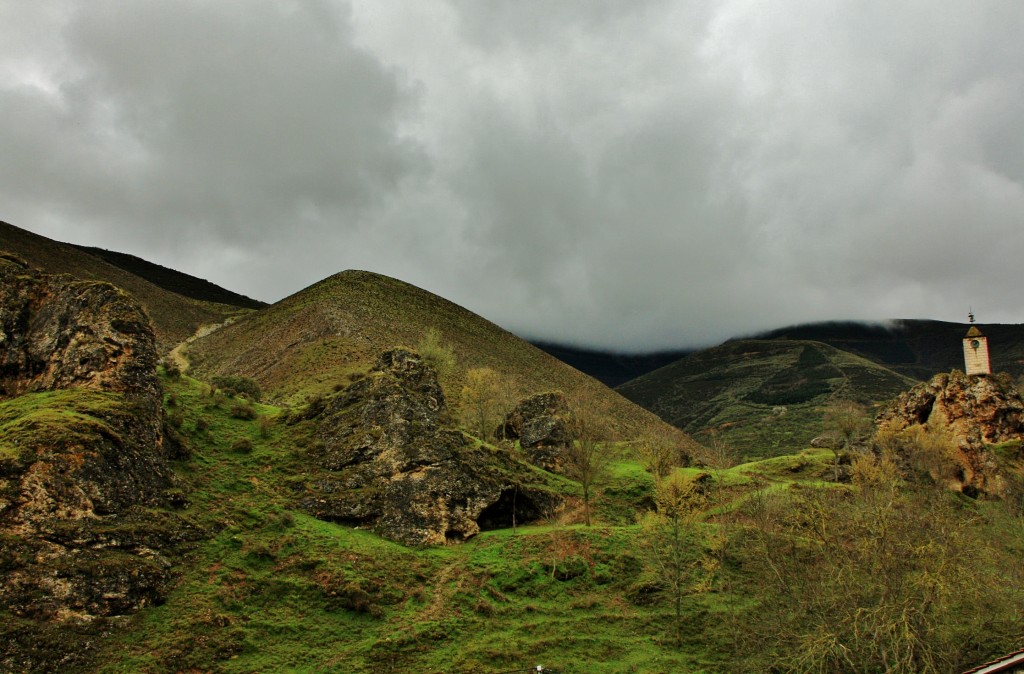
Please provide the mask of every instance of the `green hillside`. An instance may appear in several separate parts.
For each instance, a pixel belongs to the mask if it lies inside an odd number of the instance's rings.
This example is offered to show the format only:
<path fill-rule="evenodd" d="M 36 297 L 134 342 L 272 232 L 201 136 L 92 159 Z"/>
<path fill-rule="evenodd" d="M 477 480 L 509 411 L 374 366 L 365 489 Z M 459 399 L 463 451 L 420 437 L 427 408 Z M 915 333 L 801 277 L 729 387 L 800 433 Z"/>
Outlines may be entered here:
<path fill-rule="evenodd" d="M 195 376 L 238 375 L 255 378 L 271 400 L 285 405 L 300 405 L 313 396 L 325 394 L 364 372 L 381 352 L 401 345 L 415 347 L 431 329 L 436 330 L 453 352 L 458 365 L 443 384 L 454 404 L 463 384 L 466 369 L 490 367 L 512 386 L 516 398 L 543 391 L 560 390 L 570 395 L 586 394 L 626 437 L 641 434 L 670 435 L 683 444 L 693 444 L 684 435 L 594 380 L 485 319 L 438 296 L 398 280 L 366 271 L 347 271 L 335 275 L 269 307 L 249 315 L 189 345 L 186 352 Z"/>
<path fill-rule="evenodd" d="M 914 385 L 915 381 L 868 360 L 819 342 L 779 340 L 737 340 L 699 352 L 618 387 L 619 393 L 696 437 L 706 439 L 712 431 L 742 456 L 767 457 L 799 451 L 822 432 L 822 409 L 831 401 L 848 399 L 870 406 L 888 400 Z"/>
<path fill-rule="evenodd" d="M 166 351 L 195 332 L 201 325 L 220 323 L 230 316 L 246 310 L 244 303 L 225 303 L 197 299 L 165 289 L 128 269 L 112 264 L 108 260 L 73 245 L 57 242 L 0 221 L 0 251 L 11 253 L 27 262 L 32 267 L 54 274 L 70 274 L 80 279 L 110 282 L 131 294 L 144 306 L 154 326 L 160 351 Z M 136 262 L 135 269 L 157 267 L 133 257 Z M 175 271 L 174 276 L 180 284 L 182 278 L 193 278 Z M 234 295 L 209 295 L 222 301 Z M 197 283 L 206 283 L 196 279 L 192 280 Z"/>
<path fill-rule="evenodd" d="M 193 449 L 192 457 L 174 467 L 192 504 L 183 514 L 210 532 L 179 569 L 180 580 L 164 602 L 122 620 L 99 641 L 83 672 L 125 672 L 510 672 L 541 666 L 561 674 L 627 672 L 884 671 L 859 630 L 895 625 L 880 609 L 912 612 L 916 624 L 907 626 L 916 654 L 901 671 L 958 671 L 1015 647 L 1014 610 L 1022 604 L 1019 556 L 1024 550 L 1000 504 L 899 492 L 884 501 L 852 488 L 823 484 L 831 453 L 813 451 L 717 470 L 685 469 L 676 474 L 682 484 L 699 485 L 693 510 L 682 522 L 680 621 L 656 553 L 668 540 L 664 523 L 645 516 L 656 495 L 654 480 L 624 447 L 601 484 L 595 526 L 585 528 L 572 518 L 485 532 L 463 544 L 427 549 L 407 548 L 358 529 L 315 520 L 294 509 L 292 484 L 304 474 L 304 426 L 281 424 L 279 407 L 255 406 L 269 424 L 231 417 L 231 400 L 217 400 L 198 380 L 165 380 L 171 414 Z M 807 528 L 812 513 L 835 527 L 824 544 Z M 942 601 L 931 602 L 919 585 L 920 578 L 945 582 Z M 856 528 L 867 522 L 892 527 L 892 536 L 860 537 Z M 839 649 L 858 645 L 850 664 L 831 659 L 830 637 Z M 929 658 L 940 658 L 940 669 L 921 667 Z M 568 481 L 563 488 L 568 498 L 579 492 Z M 889 603 L 878 604 L 877 592 L 889 593 Z M 908 640 L 895 634 L 889 644 L 899 646 Z M 845 555 L 833 555 L 835 545 L 847 546 Z"/>
<path fill-rule="evenodd" d="M 879 363 L 898 373 L 917 379 L 925 380 L 940 372 L 947 372 L 954 368 L 963 369 L 962 339 L 968 330 L 968 324 L 916 319 L 899 319 L 884 323 L 832 322 L 814 323 L 781 328 L 759 335 L 756 339 L 802 340 L 819 341 Z M 989 340 L 993 372 L 1008 372 L 1015 378 L 1024 374 L 1024 324 L 978 324 Z"/>

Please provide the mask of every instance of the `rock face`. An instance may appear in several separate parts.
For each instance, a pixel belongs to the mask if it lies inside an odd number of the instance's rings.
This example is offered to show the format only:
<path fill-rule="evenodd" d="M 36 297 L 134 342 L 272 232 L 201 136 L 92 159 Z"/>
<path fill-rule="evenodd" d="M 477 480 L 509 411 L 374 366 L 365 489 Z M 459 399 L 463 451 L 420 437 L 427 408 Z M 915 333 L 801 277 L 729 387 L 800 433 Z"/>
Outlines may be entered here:
<path fill-rule="evenodd" d="M 34 272 L 8 260 L 0 259 L 0 399 L 4 423 L 3 481 L 0 490 L 0 527 L 35 531 L 46 517 L 73 518 L 90 517 L 119 511 L 137 503 L 156 502 L 171 477 L 162 449 L 161 389 L 156 372 L 157 357 L 152 329 L 139 305 L 116 287 L 103 283 L 83 283 L 66 276 L 52 276 Z"/>
<path fill-rule="evenodd" d="M 172 477 L 163 449 L 161 389 L 156 372 L 157 356 L 153 332 L 143 311 L 134 300 L 110 284 L 74 281 L 71 277 L 44 275 L 0 254 L 0 611 L 18 618 L 0 625 L 0 671 L 54 671 L 79 661 L 95 638 L 94 618 L 123 615 L 161 599 L 172 574 L 164 551 L 198 535 L 177 517 L 152 515 L 141 506 L 160 504 Z"/>
<path fill-rule="evenodd" d="M 965 492 L 1002 495 L 1007 486 L 995 459 L 986 446 L 1024 438 L 1024 402 L 1006 375 L 985 376 L 969 375 L 956 370 L 947 374 L 941 374 L 901 395 L 876 420 L 898 431 L 918 424 L 944 428 L 956 443 L 961 486 Z"/>
<path fill-rule="evenodd" d="M 145 314 L 137 303 L 122 291 L 107 283 L 77 281 L 69 276 L 52 276 L 34 272 L 9 259 L 0 259 L 0 395 L 12 396 L 27 392 L 77 387 L 126 393 L 136 398 L 159 402 L 160 388 L 155 376 L 157 358 L 153 331 Z"/>
<path fill-rule="evenodd" d="M 565 396 L 559 392 L 548 392 L 534 395 L 520 402 L 507 417 L 501 430 L 506 438 L 519 441 L 528 460 L 535 465 L 554 472 L 561 472 L 564 466 L 564 453 L 569 440 L 564 417 L 570 412 Z"/>
<path fill-rule="evenodd" d="M 368 375 L 328 401 L 318 420 L 318 441 L 310 453 L 323 472 L 310 482 L 300 505 L 317 518 L 371 527 L 383 536 L 408 545 L 435 545 L 464 540 L 486 529 L 527 522 L 548 515 L 561 503 L 558 497 L 535 484 L 533 473 L 506 452 L 471 443 L 464 434 L 450 427 L 451 420 L 435 372 L 410 351 L 398 350 L 384 353 Z"/>

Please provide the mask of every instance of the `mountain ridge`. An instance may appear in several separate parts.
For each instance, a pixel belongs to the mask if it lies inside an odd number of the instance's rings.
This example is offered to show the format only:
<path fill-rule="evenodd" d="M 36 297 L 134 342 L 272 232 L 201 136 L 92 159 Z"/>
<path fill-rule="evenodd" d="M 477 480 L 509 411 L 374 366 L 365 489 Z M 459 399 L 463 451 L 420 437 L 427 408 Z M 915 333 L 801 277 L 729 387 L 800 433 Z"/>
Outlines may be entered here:
<path fill-rule="evenodd" d="M 56 241 L 0 221 L 0 250 L 9 252 L 22 259 L 32 267 L 51 274 L 69 274 L 82 280 L 106 281 L 132 294 L 141 304 L 153 323 L 159 352 L 165 353 L 195 332 L 201 325 L 220 323 L 230 316 L 249 310 L 237 306 L 193 299 L 165 289 L 144 278 L 111 263 L 74 245 Z"/>

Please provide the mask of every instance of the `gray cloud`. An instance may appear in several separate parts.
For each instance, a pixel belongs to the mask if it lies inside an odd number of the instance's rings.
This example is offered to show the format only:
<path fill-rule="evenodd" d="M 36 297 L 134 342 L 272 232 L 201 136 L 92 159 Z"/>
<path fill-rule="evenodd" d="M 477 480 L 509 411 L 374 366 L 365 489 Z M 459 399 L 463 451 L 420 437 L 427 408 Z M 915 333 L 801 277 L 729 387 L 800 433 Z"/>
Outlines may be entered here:
<path fill-rule="evenodd" d="M 929 317 L 961 321 L 969 304 L 984 321 L 1021 322 L 1017 269 L 1024 246 L 1024 44 L 1024 8 L 995 0 L 938 7 L 931 3 L 795 2 L 771 6 L 753 2 L 474 2 L 463 0 L 269 3 L 73 3 L 0 9 L 0 102 L 7 122 L 0 131 L 0 217 L 48 236 L 132 252 L 271 301 L 344 268 L 367 268 L 422 285 L 526 336 L 630 350 L 714 342 L 731 335 L 800 321 L 845 318 Z"/>

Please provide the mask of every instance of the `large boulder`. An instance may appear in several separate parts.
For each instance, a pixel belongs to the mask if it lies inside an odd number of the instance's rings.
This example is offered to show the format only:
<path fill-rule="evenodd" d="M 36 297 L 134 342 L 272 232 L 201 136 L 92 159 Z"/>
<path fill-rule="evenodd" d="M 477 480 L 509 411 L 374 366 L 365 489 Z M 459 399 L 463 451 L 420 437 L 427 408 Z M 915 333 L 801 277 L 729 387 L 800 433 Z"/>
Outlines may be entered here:
<path fill-rule="evenodd" d="M 1007 375 L 967 375 L 960 371 L 940 374 L 902 394 L 877 416 L 876 422 L 897 432 L 917 425 L 940 430 L 948 435 L 955 446 L 955 461 L 959 467 L 957 479 L 965 492 L 1002 496 L 1008 488 L 1008 483 L 997 458 L 989 449 L 991 445 L 1024 439 L 1024 401 Z"/>
<path fill-rule="evenodd" d="M 520 402 L 508 415 L 500 431 L 509 440 L 518 440 L 525 455 L 530 463 L 554 472 L 561 472 L 564 468 L 565 451 L 570 441 L 566 423 L 569 408 L 564 394 L 557 392 L 546 392 L 533 395 Z"/>
<path fill-rule="evenodd" d="M 502 450 L 477 445 L 453 427 L 436 373 L 411 351 L 397 350 L 383 354 L 369 374 L 328 401 L 317 420 L 317 442 L 309 452 L 321 471 L 310 480 L 300 506 L 320 519 L 370 527 L 385 537 L 411 546 L 432 545 L 465 540 L 482 530 L 528 522 L 548 515 L 560 504 L 560 498 L 537 485 L 534 473 Z"/>

